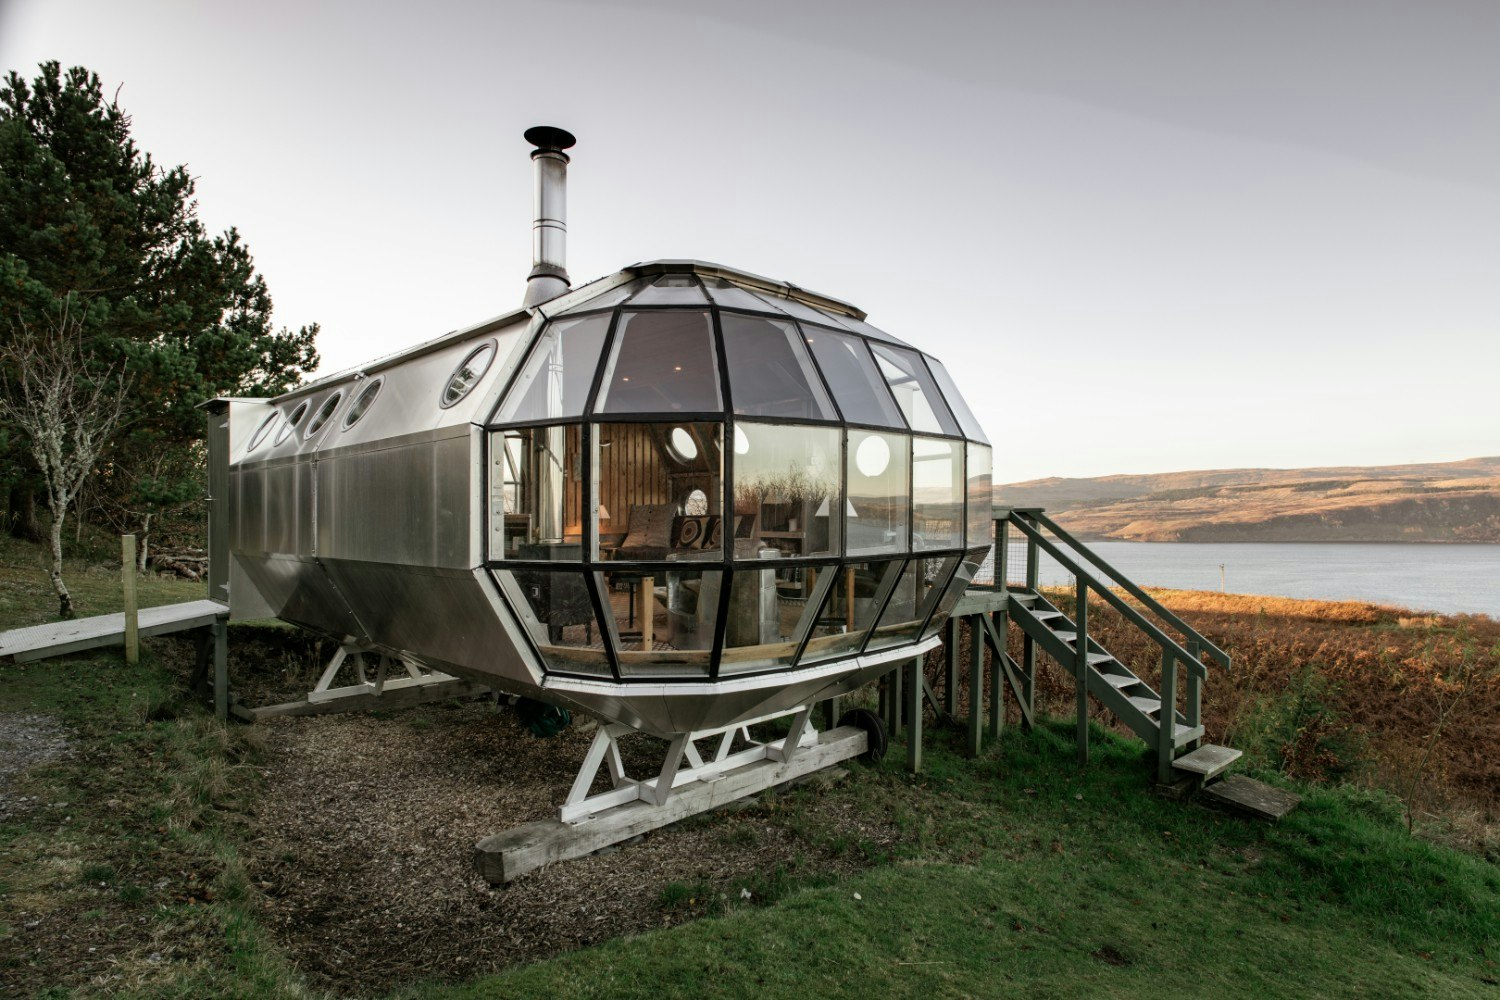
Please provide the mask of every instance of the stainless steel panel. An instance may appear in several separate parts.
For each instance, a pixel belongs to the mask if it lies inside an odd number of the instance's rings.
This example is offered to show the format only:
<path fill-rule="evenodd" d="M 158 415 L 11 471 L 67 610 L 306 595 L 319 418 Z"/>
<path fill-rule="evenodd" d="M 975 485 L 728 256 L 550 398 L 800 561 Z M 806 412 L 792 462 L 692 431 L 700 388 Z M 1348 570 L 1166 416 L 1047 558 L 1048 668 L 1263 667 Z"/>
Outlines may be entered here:
<path fill-rule="evenodd" d="M 503 611 L 479 570 L 446 571 L 327 558 L 322 566 L 341 594 L 347 598 L 372 641 L 422 657 L 434 657 L 463 666 L 471 672 L 538 686 L 541 676 L 519 651 L 502 617 Z"/>
<path fill-rule="evenodd" d="M 228 401 L 213 401 L 206 412 L 208 463 L 208 591 L 210 599 L 228 602 L 229 555 L 230 548 L 229 523 L 231 504 L 229 473 L 231 419 Z"/>
<path fill-rule="evenodd" d="M 338 637 L 350 636 L 363 640 L 372 639 L 321 567 L 309 560 L 274 555 L 257 558 L 240 556 L 238 563 L 278 618 Z"/>
<path fill-rule="evenodd" d="M 299 545 L 298 523 L 300 514 L 298 467 L 287 463 L 262 467 L 256 477 L 264 486 L 264 532 L 262 550 L 269 554 L 308 555 L 312 554 Z"/>
<path fill-rule="evenodd" d="M 470 485 L 478 470 L 474 468 L 470 436 L 466 431 L 452 438 L 420 441 L 377 451 L 359 451 L 322 458 L 317 462 L 317 552 L 320 558 L 416 566 L 469 569 L 473 547 L 470 531 L 473 502 Z"/>
<path fill-rule="evenodd" d="M 228 579 L 227 587 L 231 620 L 236 621 L 264 619 L 278 616 L 279 608 L 273 607 L 256 586 L 253 579 L 247 572 L 240 556 L 231 554 L 229 558 Z"/>
<path fill-rule="evenodd" d="M 231 512 L 231 535 L 235 540 L 233 547 L 235 552 L 248 555 L 259 555 L 265 553 L 265 499 L 264 470 L 261 466 L 231 470 L 231 478 L 237 482 L 237 508 Z"/>

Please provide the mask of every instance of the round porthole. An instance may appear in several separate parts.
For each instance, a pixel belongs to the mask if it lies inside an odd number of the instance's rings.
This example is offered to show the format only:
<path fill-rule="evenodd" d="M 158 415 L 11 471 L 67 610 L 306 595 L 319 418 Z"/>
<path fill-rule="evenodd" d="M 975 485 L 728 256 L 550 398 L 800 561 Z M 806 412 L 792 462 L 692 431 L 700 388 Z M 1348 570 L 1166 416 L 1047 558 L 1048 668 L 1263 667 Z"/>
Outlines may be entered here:
<path fill-rule="evenodd" d="M 303 400 L 292 412 L 287 422 L 278 431 L 275 438 L 274 444 L 281 445 L 303 421 L 310 406 L 310 400 Z"/>
<path fill-rule="evenodd" d="M 347 430 L 360 420 L 373 404 L 380 392 L 384 382 L 383 377 L 376 379 L 365 386 L 355 398 L 348 413 L 343 422 L 343 429 Z"/>
<path fill-rule="evenodd" d="M 669 448 L 675 458 L 684 463 L 692 462 L 698 455 L 698 446 L 690 433 L 684 427 L 674 427 L 669 436 Z"/>
<path fill-rule="evenodd" d="M 740 426 L 736 425 L 734 429 L 734 453 L 740 455 L 745 455 L 749 453 L 750 449 L 750 441 L 744 430 Z"/>
<path fill-rule="evenodd" d="M 308 426 L 303 440 L 307 440 L 316 435 L 333 415 L 337 409 L 342 397 L 342 389 L 331 394 L 320 407 Z"/>
<path fill-rule="evenodd" d="M 273 411 L 262 422 L 252 436 L 247 451 L 253 451 L 262 443 L 275 423 L 281 416 L 280 411 Z"/>
<path fill-rule="evenodd" d="M 706 493 L 701 489 L 695 489 L 688 494 L 683 505 L 683 511 L 686 516 L 703 516 L 708 514 L 708 499 Z"/>
<path fill-rule="evenodd" d="M 856 453 L 856 466 L 862 475 L 872 478 L 880 475 L 888 469 L 890 458 L 890 448 L 882 437 L 872 436 L 865 439 L 858 447 Z"/>
<path fill-rule="evenodd" d="M 453 372 L 444 389 L 441 400 L 441 406 L 446 409 L 458 403 L 468 395 L 484 376 L 496 356 L 496 342 L 491 340 L 475 348 Z"/>

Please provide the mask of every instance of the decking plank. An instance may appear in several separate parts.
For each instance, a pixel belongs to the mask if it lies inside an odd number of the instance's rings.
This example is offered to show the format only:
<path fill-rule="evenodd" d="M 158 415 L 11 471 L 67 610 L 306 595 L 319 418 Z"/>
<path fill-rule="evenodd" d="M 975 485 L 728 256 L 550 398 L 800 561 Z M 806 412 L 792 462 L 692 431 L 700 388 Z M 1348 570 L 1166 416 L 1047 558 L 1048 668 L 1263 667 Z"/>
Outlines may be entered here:
<path fill-rule="evenodd" d="M 123 644 L 125 627 L 124 613 L 116 613 L 13 629 L 0 635 L 0 657 L 14 657 L 17 662 L 25 662 L 103 646 Z M 212 624 L 228 615 L 228 608 L 219 602 L 204 599 L 143 609 L 138 612 L 139 635 L 144 636 L 160 635 Z"/>

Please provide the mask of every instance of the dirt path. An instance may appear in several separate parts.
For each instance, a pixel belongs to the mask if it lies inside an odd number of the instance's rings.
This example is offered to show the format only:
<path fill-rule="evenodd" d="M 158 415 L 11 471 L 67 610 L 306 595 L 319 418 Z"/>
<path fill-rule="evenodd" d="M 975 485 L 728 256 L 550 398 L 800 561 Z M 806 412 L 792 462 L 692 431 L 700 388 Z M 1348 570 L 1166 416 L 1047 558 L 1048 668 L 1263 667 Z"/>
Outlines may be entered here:
<path fill-rule="evenodd" d="M 715 894 L 788 865 L 834 875 L 863 866 L 860 852 L 830 853 L 778 825 L 774 815 L 758 807 L 681 825 L 609 854 L 553 866 L 497 891 L 475 874 L 471 847 L 483 836 L 555 813 L 590 739 L 576 727 L 553 739 L 535 739 L 518 726 L 510 712 L 474 703 L 448 709 L 429 709 L 382 718 L 370 715 L 278 720 L 267 725 L 266 790 L 256 818 L 257 835 L 248 852 L 251 882 L 263 895 L 264 919 L 313 984 L 343 992 L 381 992 L 412 981 L 458 979 L 643 929 L 679 922 L 707 909 L 701 898 L 689 906 L 663 906 L 663 890 L 670 885 L 712 885 Z M 895 831 L 872 825 L 830 795 L 825 820 L 859 840 L 889 844 Z"/>
<path fill-rule="evenodd" d="M 0 821 L 4 821 L 36 807 L 30 797 L 18 795 L 11 789 L 16 777 L 34 767 L 60 759 L 70 752 L 71 744 L 67 734 L 59 723 L 45 715 L 0 712 Z"/>

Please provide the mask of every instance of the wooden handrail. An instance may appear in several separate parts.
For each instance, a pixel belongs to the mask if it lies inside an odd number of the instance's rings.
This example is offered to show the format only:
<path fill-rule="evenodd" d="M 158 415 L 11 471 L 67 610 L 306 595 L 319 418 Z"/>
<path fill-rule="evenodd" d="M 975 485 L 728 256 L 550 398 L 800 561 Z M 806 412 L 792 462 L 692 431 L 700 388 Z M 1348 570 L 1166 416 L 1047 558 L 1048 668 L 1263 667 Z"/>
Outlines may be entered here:
<path fill-rule="evenodd" d="M 1013 519 L 1012 523 L 1016 524 L 1025 534 L 1074 575 L 1079 583 L 1088 585 L 1130 621 L 1152 638 L 1164 651 L 1168 651 L 1200 676 L 1206 679 L 1207 670 L 1201 660 L 1193 656 L 1180 644 L 1098 580 L 1070 558 L 1033 526 L 1018 519 Z"/>
<path fill-rule="evenodd" d="M 1227 670 L 1231 667 L 1231 659 L 1228 654 L 1206 638 L 1120 573 L 1101 557 L 1094 553 L 1040 511 L 1029 511 L 1025 514 L 1043 525 L 1066 544 L 1116 581 L 1119 586 L 1173 626 L 1199 644 L 1209 656 Z"/>

